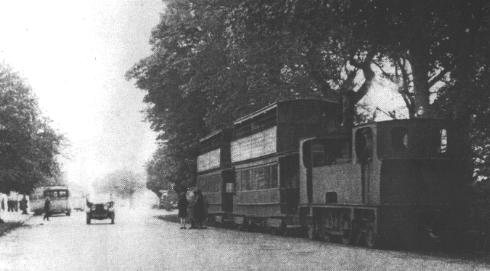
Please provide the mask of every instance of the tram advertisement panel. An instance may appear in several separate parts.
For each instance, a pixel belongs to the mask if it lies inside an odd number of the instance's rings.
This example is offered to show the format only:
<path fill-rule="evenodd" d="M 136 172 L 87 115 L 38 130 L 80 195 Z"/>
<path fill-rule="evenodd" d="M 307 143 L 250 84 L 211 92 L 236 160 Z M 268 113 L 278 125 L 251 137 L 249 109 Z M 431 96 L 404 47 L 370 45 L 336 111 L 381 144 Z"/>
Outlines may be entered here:
<path fill-rule="evenodd" d="M 214 150 L 213 150 L 198 156 L 197 161 L 197 168 L 199 172 L 211 169 L 220 167 L 220 157 L 221 153 L 220 149 L 216 149 Z"/>
<path fill-rule="evenodd" d="M 232 162 L 237 162 L 259 157 L 276 152 L 277 146 L 277 127 L 275 126 L 265 130 L 243 138 L 236 140 L 231 143 L 231 158 Z"/>

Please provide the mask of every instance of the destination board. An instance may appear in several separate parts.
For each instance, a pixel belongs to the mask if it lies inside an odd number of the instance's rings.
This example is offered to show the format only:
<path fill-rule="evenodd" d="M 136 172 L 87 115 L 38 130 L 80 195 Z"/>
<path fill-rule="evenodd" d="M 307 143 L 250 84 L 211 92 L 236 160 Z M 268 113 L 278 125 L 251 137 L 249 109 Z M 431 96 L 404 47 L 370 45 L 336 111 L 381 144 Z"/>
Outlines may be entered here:
<path fill-rule="evenodd" d="M 199 171 L 203 171 L 215 168 L 218 168 L 220 165 L 220 148 L 216 149 L 198 156 L 197 161 L 197 170 Z"/>
<path fill-rule="evenodd" d="M 277 136 L 277 127 L 275 126 L 268 129 L 246 137 L 236 140 L 231 143 L 231 158 L 232 162 L 237 162 L 259 157 L 276 152 Z"/>

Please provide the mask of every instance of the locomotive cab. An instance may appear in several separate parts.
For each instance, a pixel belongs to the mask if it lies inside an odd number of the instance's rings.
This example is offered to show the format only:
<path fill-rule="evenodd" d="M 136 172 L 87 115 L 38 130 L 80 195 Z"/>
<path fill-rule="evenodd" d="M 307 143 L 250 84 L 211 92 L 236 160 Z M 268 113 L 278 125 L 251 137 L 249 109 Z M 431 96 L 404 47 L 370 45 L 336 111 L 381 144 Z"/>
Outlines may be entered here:
<path fill-rule="evenodd" d="M 408 247 L 419 246 L 431 241 L 439 241 L 456 229 L 456 222 L 460 220 L 457 216 L 458 202 L 461 198 L 458 194 L 459 183 L 462 178 L 462 164 L 457 153 L 457 140 L 455 140 L 450 122 L 439 120 L 402 120 L 377 123 L 377 140 L 378 144 L 377 153 L 378 161 L 375 175 L 379 182 L 379 196 L 380 212 L 379 221 L 380 226 L 379 231 L 385 233 L 386 239 L 397 240 Z"/>

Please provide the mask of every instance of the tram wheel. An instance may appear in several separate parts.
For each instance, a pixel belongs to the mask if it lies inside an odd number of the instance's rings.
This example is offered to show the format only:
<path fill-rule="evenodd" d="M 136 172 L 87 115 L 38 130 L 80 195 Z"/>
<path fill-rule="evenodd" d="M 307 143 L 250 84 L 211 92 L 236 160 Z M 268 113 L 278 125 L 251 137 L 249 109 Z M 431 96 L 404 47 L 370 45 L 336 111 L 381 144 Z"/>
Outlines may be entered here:
<path fill-rule="evenodd" d="M 321 239 L 323 242 L 331 242 L 332 240 L 332 236 L 330 234 L 327 233 L 323 234 L 323 235 Z"/>
<path fill-rule="evenodd" d="M 376 235 L 372 229 L 368 229 L 365 234 L 364 241 L 366 247 L 371 248 L 375 248 L 376 246 Z"/>
<path fill-rule="evenodd" d="M 316 235 L 315 228 L 313 225 L 308 225 L 306 226 L 305 227 L 306 237 L 311 240 L 312 240 L 316 239 Z"/>
<path fill-rule="evenodd" d="M 286 227 L 282 228 L 281 229 L 281 235 L 286 237 L 287 236 L 291 235 L 290 234 L 290 230 Z"/>

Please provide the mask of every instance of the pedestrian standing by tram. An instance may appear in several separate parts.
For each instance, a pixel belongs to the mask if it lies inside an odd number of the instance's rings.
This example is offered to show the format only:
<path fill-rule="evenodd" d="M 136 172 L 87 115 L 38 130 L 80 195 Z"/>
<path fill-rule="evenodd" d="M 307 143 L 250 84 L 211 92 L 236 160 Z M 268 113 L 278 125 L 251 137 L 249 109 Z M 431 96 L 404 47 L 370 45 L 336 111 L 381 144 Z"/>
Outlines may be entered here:
<path fill-rule="evenodd" d="M 22 212 L 22 214 L 27 214 L 27 210 L 28 206 L 27 207 L 28 202 L 26 196 L 27 195 L 23 195 L 22 199 L 20 201 L 20 208 Z"/>
<path fill-rule="evenodd" d="M 201 190 L 198 189 L 196 192 L 196 196 L 195 203 L 193 207 L 193 215 L 195 222 L 195 227 L 202 229 L 203 228 L 203 223 L 206 217 L 206 211 L 204 199 Z"/>
<path fill-rule="evenodd" d="M 49 197 L 47 197 L 45 201 L 44 208 L 45 216 L 44 214 L 43 220 L 45 220 L 49 221 L 49 217 L 51 212 L 51 203 Z"/>
<path fill-rule="evenodd" d="M 188 202 L 186 198 L 186 192 L 181 192 L 179 196 L 178 207 L 178 215 L 180 219 L 181 228 L 179 229 L 186 229 L 186 222 L 187 214 Z"/>

